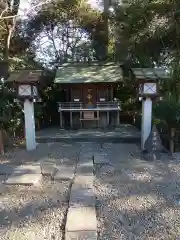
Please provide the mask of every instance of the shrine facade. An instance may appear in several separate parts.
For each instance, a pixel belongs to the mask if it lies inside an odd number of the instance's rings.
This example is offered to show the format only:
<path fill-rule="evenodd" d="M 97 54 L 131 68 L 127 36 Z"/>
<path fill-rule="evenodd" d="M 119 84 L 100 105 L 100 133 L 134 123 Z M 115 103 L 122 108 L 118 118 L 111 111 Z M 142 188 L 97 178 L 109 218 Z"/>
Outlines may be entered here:
<path fill-rule="evenodd" d="M 84 128 L 104 128 L 112 126 L 115 127 L 120 124 L 120 116 L 121 106 L 119 102 L 116 97 L 116 92 L 119 82 L 123 81 L 122 70 L 119 65 L 113 63 L 109 63 L 101 65 L 97 64 L 73 63 L 75 64 L 65 64 L 58 69 L 56 74 L 55 83 L 60 84 L 63 89 L 64 93 L 64 102 L 58 102 L 57 105 L 60 117 L 60 128 L 69 128 L 73 129 Z"/>

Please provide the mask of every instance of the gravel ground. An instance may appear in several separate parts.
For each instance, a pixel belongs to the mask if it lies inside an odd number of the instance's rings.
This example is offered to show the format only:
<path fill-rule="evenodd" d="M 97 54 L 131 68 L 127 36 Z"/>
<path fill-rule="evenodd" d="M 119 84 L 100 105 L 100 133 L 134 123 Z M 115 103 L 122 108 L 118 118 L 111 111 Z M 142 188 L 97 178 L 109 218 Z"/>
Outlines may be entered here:
<path fill-rule="evenodd" d="M 135 145 L 123 144 L 114 144 L 104 147 L 106 148 L 112 165 L 96 166 L 96 174 L 95 191 L 97 199 L 97 211 L 99 235 L 98 240 L 112 240 L 116 239 L 121 240 L 126 240 L 140 239 L 145 240 L 149 239 L 154 240 L 175 240 L 179 239 L 180 233 L 180 162 L 175 160 L 148 162 L 131 156 L 130 151 L 133 153 L 137 152 Z"/>
<path fill-rule="evenodd" d="M 59 240 L 63 239 L 65 225 L 65 221 L 68 208 L 68 203 L 70 187 L 70 181 L 53 182 L 48 178 L 44 178 L 40 187 L 28 186 L 11 186 L 5 187 L 2 183 L 0 186 L 0 240 Z M 24 149 L 18 149 L 5 155 L 5 157 L 1 159 L 1 163 L 6 163 L 10 165 L 29 164 L 38 161 L 52 161 L 52 163 L 70 165 L 76 165 L 78 158 L 80 149 L 77 144 L 73 144 L 54 143 L 50 144 L 46 143 L 47 144 L 39 144 L 37 149 L 29 154 Z M 3 182 L 4 176 L 0 175 L 0 182 Z"/>
<path fill-rule="evenodd" d="M 0 239 L 5 240 L 42 240 L 46 239 L 50 240 L 55 239 L 59 240 L 63 239 L 64 230 L 66 213 L 68 208 L 69 188 L 70 183 L 65 181 L 61 182 L 51 182 L 49 178 L 44 178 L 41 187 L 27 186 L 15 186 L 1 187 L 0 204 Z"/>

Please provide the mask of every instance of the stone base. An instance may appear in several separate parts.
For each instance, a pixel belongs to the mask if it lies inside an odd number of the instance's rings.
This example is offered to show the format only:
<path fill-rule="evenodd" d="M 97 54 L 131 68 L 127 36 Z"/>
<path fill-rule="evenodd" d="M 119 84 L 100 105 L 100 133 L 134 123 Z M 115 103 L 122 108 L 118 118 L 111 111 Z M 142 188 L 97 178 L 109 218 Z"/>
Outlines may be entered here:
<path fill-rule="evenodd" d="M 145 153 L 143 154 L 143 158 L 148 161 L 152 161 L 161 160 L 162 158 L 162 153 L 158 152 L 152 152 L 148 153 Z"/>

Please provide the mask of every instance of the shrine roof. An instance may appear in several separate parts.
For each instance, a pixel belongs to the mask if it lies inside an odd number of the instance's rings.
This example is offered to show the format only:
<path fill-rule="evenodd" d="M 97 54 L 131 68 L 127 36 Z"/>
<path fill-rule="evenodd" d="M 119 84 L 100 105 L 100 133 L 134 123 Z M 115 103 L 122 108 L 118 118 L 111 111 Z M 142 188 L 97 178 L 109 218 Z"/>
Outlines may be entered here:
<path fill-rule="evenodd" d="M 38 82 L 40 80 L 42 73 L 42 71 L 40 70 L 18 70 L 20 71 L 15 71 L 11 73 L 10 74 L 10 75 L 6 81 L 4 82 L 8 82 L 23 83 L 27 83 Z"/>
<path fill-rule="evenodd" d="M 100 64 L 95 63 L 91 64 L 79 63 L 66 63 L 68 64 L 63 64 L 57 71 L 55 79 L 55 83 L 67 84 L 68 83 L 101 83 L 101 82 L 105 83 L 109 83 L 114 82 L 123 81 L 123 75 L 121 67 L 118 64 L 114 63 L 108 63 L 100 65 Z"/>
<path fill-rule="evenodd" d="M 167 70 L 163 68 L 132 68 L 132 71 L 137 80 L 152 80 L 165 79 L 169 79 L 170 77 L 170 76 Z"/>

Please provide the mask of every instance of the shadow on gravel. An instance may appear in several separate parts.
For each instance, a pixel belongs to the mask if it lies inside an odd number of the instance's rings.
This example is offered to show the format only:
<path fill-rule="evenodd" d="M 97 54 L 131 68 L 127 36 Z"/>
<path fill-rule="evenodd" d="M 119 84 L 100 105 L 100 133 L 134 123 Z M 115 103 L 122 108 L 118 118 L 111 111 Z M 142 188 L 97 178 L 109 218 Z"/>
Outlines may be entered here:
<path fill-rule="evenodd" d="M 97 200 L 97 215 L 99 222 L 99 240 L 108 239 L 108 240 L 119 239 L 149 239 L 160 240 L 177 239 L 180 235 L 180 162 L 173 160 L 165 161 L 149 162 L 134 158 L 124 160 L 120 158 L 120 153 L 119 156 L 114 157 L 111 162 L 114 163 L 110 166 L 96 166 L 96 178 L 95 189 Z"/>
<path fill-rule="evenodd" d="M 39 186 L 21 186 L 0 184 L 0 239 L 6 240 L 7 239 L 14 240 L 17 238 L 18 240 L 25 239 L 18 237 L 10 237 L 5 235 L 6 231 L 12 233 L 22 231 L 22 234 L 26 234 L 26 231 L 32 233 L 31 237 L 27 238 L 30 240 L 33 235 L 36 236 L 42 235 L 42 239 L 55 239 L 59 240 L 64 239 L 63 237 L 68 206 L 69 197 L 71 185 L 71 181 L 52 181 L 52 178 L 43 177 L 42 184 Z M 0 166 L 0 172 L 9 172 L 6 174 L 10 174 L 16 166 L 36 163 L 41 162 L 51 162 L 59 165 L 68 166 L 76 165 L 79 155 L 80 149 L 77 144 L 72 145 L 68 144 L 54 143 L 52 144 L 39 144 L 36 150 L 28 153 L 24 150 L 19 150 L 10 158 L 2 164 Z M 1 183 L 7 176 L 0 175 Z M 30 169 L 27 173 L 31 173 Z"/>
<path fill-rule="evenodd" d="M 47 163 L 56 165 L 60 166 L 62 164 L 65 166 L 71 166 L 76 165 L 79 155 L 79 146 L 76 144 L 53 143 L 51 144 L 39 144 L 36 150 L 34 150 L 30 152 L 28 152 L 24 149 L 17 149 L 14 153 L 7 157 L 1 157 L 0 170 L 0 175 L 4 175 L 4 179 L 8 179 L 7 178 L 13 171 L 15 167 L 22 165 L 31 165 L 40 163 L 40 165 L 47 162 Z M 26 173 L 29 174 L 34 172 L 29 169 L 27 169 L 18 174 L 19 176 Z M 1 176 L 1 180 L 3 179 Z"/>
<path fill-rule="evenodd" d="M 54 182 L 47 178 L 44 178 L 44 185 L 40 187 L 35 187 L 15 186 L 7 187 L 4 191 L 3 195 L 0 196 L 0 239 L 8 239 L 12 240 L 16 239 L 15 237 L 9 238 L 9 235 L 13 235 L 14 233 L 24 235 L 30 233 L 28 240 L 34 239 L 35 236 L 38 239 L 39 234 L 41 234 L 42 239 L 53 239 L 58 240 L 64 239 L 66 217 L 67 213 L 70 190 L 71 183 L 67 181 L 59 182 Z M 18 237 L 19 240 L 24 240 L 25 238 Z"/>

